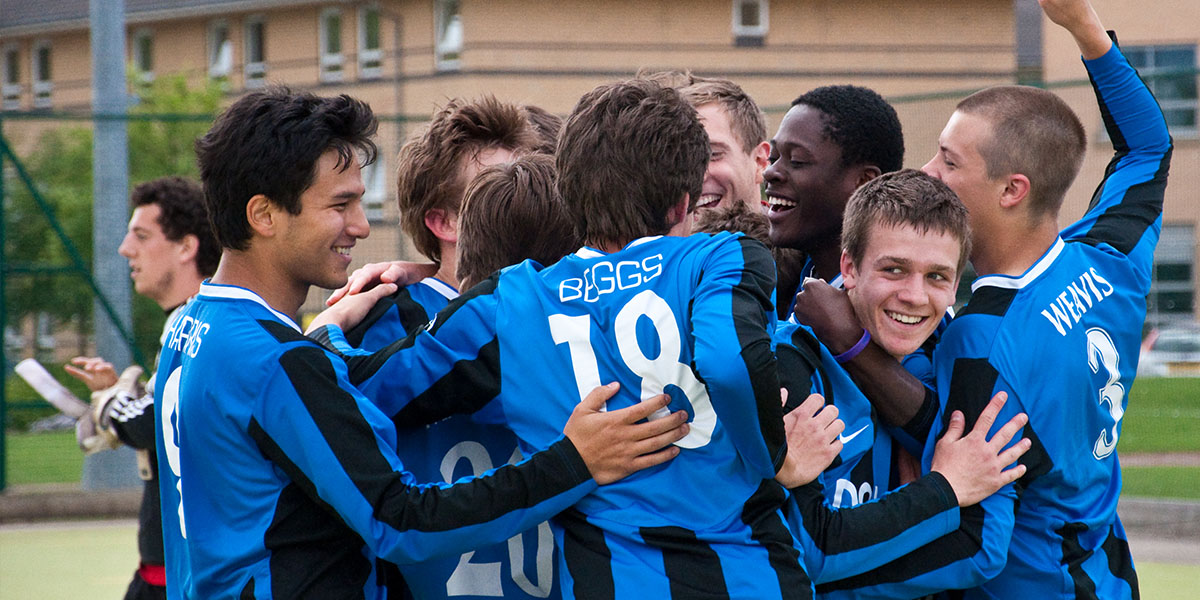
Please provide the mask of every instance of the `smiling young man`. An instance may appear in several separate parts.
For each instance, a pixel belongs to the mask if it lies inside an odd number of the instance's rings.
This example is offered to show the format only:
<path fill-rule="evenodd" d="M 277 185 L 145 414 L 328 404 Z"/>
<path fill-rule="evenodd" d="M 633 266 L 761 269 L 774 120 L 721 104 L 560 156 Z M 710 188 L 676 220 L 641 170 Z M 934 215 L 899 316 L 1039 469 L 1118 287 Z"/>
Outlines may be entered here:
<path fill-rule="evenodd" d="M 311 285 L 337 287 L 345 283 L 351 248 L 370 231 L 362 206 L 360 165 L 374 159 L 376 121 L 368 106 L 345 95 L 329 99 L 272 88 L 247 94 L 232 104 L 196 146 L 206 202 L 223 254 L 218 268 L 167 334 L 156 383 L 157 440 L 168 589 L 171 598 L 387 597 L 376 572 L 378 558 L 407 563 L 501 541 L 556 514 L 601 484 L 670 458 L 676 451 L 654 452 L 683 435 L 678 416 L 634 424 L 667 402 L 660 396 L 627 411 L 598 412 L 603 400 L 616 391 L 612 386 L 589 393 L 555 441 L 519 465 L 506 466 L 453 485 L 419 485 L 396 457 L 396 427 L 351 382 L 348 363 L 302 335 L 295 319 Z M 397 349 L 369 359 L 384 362 L 405 356 Z"/>
<path fill-rule="evenodd" d="M 1137 576 L 1116 508 L 1122 480 L 1116 450 L 1129 387 L 1135 374 L 1172 147 L 1162 111 L 1085 0 L 1039 0 L 1047 17 L 1074 37 L 1094 87 L 1114 155 L 1083 217 L 1060 231 L 1057 217 L 1065 194 L 1080 167 L 1086 146 L 1083 125 L 1063 101 L 1045 90 L 1015 86 L 990 87 L 963 100 L 942 133 L 936 155 L 923 169 L 946 182 L 969 208 L 976 242 L 971 259 L 980 274 L 967 305 L 947 328 L 934 355 L 938 398 L 906 393 L 915 387 L 902 383 L 903 373 L 873 377 L 872 399 L 893 424 L 927 423 L 926 453 L 944 425 L 944 411 L 961 409 L 971 416 L 990 394 L 1005 392 L 1010 398 L 1004 412 L 1022 410 L 1031 418 L 1025 434 L 1034 444 L 1022 461 L 1029 469 L 1023 478 L 982 503 L 965 535 L 950 536 L 853 583 L 870 586 L 871 596 L 907 598 L 949 587 L 975 586 L 966 597 L 1138 598 Z M 844 328 L 825 331 L 832 347 L 843 348 L 853 334 Z M 865 352 L 860 357 L 885 368 L 887 362 Z"/>
<path fill-rule="evenodd" d="M 196 294 L 202 281 L 215 271 L 221 252 L 209 224 L 200 185 L 183 177 L 165 177 L 135 186 L 131 198 L 134 209 L 118 252 L 128 260 L 135 291 L 157 303 L 167 315 L 161 344 L 187 300 Z M 65 370 L 88 386 L 98 403 L 93 412 L 82 417 L 93 421 L 79 430 L 107 437 L 111 444 L 123 443 L 138 450 L 139 474 L 145 482 L 139 514 L 138 535 L 139 566 L 126 593 L 126 600 L 164 598 L 166 594 L 161 517 L 155 449 L 154 378 L 143 386 L 137 380 L 140 366 L 120 380 L 112 364 L 100 357 L 75 357 Z"/>
<path fill-rule="evenodd" d="M 740 86 L 728 80 L 687 75 L 686 80 L 678 89 L 681 94 L 696 110 L 709 138 L 710 154 L 700 195 L 695 209 L 725 208 L 735 203 L 740 203 L 759 211 L 762 202 L 761 185 L 769 148 L 766 140 L 765 117 L 755 102 Z"/>

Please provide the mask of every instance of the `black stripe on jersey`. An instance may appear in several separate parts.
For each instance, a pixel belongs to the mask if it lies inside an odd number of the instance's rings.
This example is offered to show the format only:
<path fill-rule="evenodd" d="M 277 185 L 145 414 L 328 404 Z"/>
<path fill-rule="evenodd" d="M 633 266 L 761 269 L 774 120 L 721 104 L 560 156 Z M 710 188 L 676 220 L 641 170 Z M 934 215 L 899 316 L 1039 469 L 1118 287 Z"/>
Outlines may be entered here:
<path fill-rule="evenodd" d="M 446 488 L 431 487 L 424 489 L 404 484 L 382 453 L 377 450 L 374 432 L 349 392 L 341 388 L 330 360 L 322 350 L 312 346 L 301 346 L 283 353 L 279 362 L 335 457 L 366 501 L 374 507 L 376 519 L 400 531 L 445 531 L 491 521 L 511 512 L 529 508 L 589 480 L 588 468 L 570 441 L 564 438 L 522 464 L 502 467 L 488 476 Z"/>
<path fill-rule="evenodd" d="M 254 592 L 255 590 L 255 583 L 252 577 L 243 588 L 239 595 L 239 600 L 255 600 Z"/>
<path fill-rule="evenodd" d="M 1062 539 L 1062 564 L 1066 565 L 1074 585 L 1074 597 L 1078 600 L 1098 600 L 1095 584 L 1083 569 L 1083 562 L 1092 556 L 1093 552 L 1083 548 L 1078 539 L 1079 533 L 1088 529 L 1083 523 L 1066 523 L 1063 527 L 1055 531 Z"/>
<path fill-rule="evenodd" d="M 825 405 L 834 404 L 834 388 L 821 362 L 819 342 L 805 329 L 797 328 L 791 337 L 790 344 L 781 344 L 776 347 L 777 365 L 781 386 L 788 390 L 788 398 L 782 412 L 786 415 L 804 402 L 812 391 L 814 377 L 818 378 L 825 396 Z M 835 468 L 843 462 L 838 454 L 827 468 Z"/>
<path fill-rule="evenodd" d="M 984 286 L 973 292 L 968 302 L 956 317 L 958 319 L 971 315 L 1004 316 L 1015 298 L 1018 290 L 988 286 Z"/>
<path fill-rule="evenodd" d="M 812 582 L 801 563 L 801 556 L 794 544 L 794 540 L 778 510 L 786 499 L 784 489 L 773 480 L 765 480 L 743 507 L 742 520 L 750 527 L 752 538 L 767 549 L 769 562 L 777 574 L 782 600 L 810 600 L 813 596 Z"/>
<path fill-rule="evenodd" d="M 265 457 L 273 462 L 291 478 L 292 482 L 285 486 L 277 498 L 271 524 L 264 534 L 263 545 L 271 554 L 270 563 L 272 596 L 279 598 L 308 597 L 337 597 L 352 594 L 362 598 L 362 590 L 370 575 L 371 565 L 363 556 L 364 541 L 340 519 L 330 506 L 319 499 L 314 486 L 255 419 L 251 418 L 247 431 Z"/>
<path fill-rule="evenodd" d="M 556 524 L 563 528 L 563 557 L 573 582 L 574 597 L 580 600 L 611 600 L 616 596 L 612 572 L 611 559 L 611 552 L 606 543 L 603 531 L 598 527 L 588 522 L 585 515 L 576 509 L 570 508 L 554 517 Z"/>
<path fill-rule="evenodd" d="M 1116 536 L 1115 527 L 1110 525 L 1108 534 L 1102 546 L 1108 560 L 1108 567 L 1110 572 L 1117 577 L 1125 581 L 1129 585 L 1132 592 L 1132 600 L 1138 600 L 1140 596 L 1138 581 L 1132 561 L 1130 549 L 1127 541 Z"/>
<path fill-rule="evenodd" d="M 398 428 L 415 427 L 434 423 L 454 414 L 468 414 L 477 411 L 497 396 L 501 389 L 499 340 L 494 337 L 480 349 L 476 358 L 456 362 L 449 372 L 440 378 L 393 416 L 392 420 Z"/>
<path fill-rule="evenodd" d="M 766 333 L 769 317 L 774 312 L 775 265 L 770 251 L 759 241 L 744 236 L 736 238 L 740 245 L 743 264 L 741 281 L 731 290 L 731 313 L 743 360 L 752 386 L 759 423 L 768 454 L 776 471 L 781 467 L 786 456 L 787 445 L 781 415 L 779 396 L 780 387 L 774 354 L 771 347 L 770 336 Z"/>
<path fill-rule="evenodd" d="M 981 550 L 984 510 L 978 505 L 960 508 L 960 525 L 958 529 L 910 553 L 887 564 L 856 576 L 817 585 L 818 594 L 841 590 L 855 589 L 877 585 L 906 581 L 923 574 L 937 570 L 958 561 L 969 558 Z M 866 504 L 852 509 L 858 510 Z M 893 495 L 886 495 L 885 500 Z"/>
<path fill-rule="evenodd" d="M 999 374 L 986 358 L 960 358 L 955 360 L 952 372 L 948 403 L 943 415 L 943 436 L 953 410 L 961 410 L 965 418 L 965 432 L 969 432 L 974 426 L 979 416 L 990 401 Z M 1029 450 L 1017 461 L 1027 467 L 1026 473 L 1013 485 L 1019 498 L 1025 487 L 1031 484 L 1039 477 L 1049 472 L 1053 466 L 1053 462 L 1031 423 L 1024 426 L 1023 437 L 1029 438 L 1032 444 Z"/>
<path fill-rule="evenodd" d="M 378 301 L 358 324 L 344 332 L 347 341 L 354 347 L 359 347 L 368 330 L 388 313 L 394 307 L 398 314 L 400 324 L 404 331 L 411 334 L 414 330 L 427 324 L 430 318 L 424 307 L 413 299 L 408 287 L 401 287 L 394 293 Z"/>
<path fill-rule="evenodd" d="M 1152 179 L 1130 186 L 1120 201 L 1098 216 L 1096 221 L 1080 241 L 1091 244 L 1107 243 L 1120 252 L 1127 255 L 1143 236 L 1145 232 L 1161 215 L 1172 152 L 1169 148 L 1161 159 Z M 1095 205 L 1099 200 L 1108 176 L 1114 172 L 1122 154 L 1118 154 L 1109 165 L 1104 179 L 1094 194 L 1090 205 Z"/>
<path fill-rule="evenodd" d="M 284 344 L 292 342 L 305 341 L 309 340 L 304 334 L 289 326 L 277 321 L 271 320 L 263 319 L 256 322 L 261 326 L 273 337 L 280 343 Z"/>
<path fill-rule="evenodd" d="M 816 546 L 826 555 L 842 554 L 873 546 L 904 534 L 905 531 L 957 505 L 957 500 L 953 490 L 943 476 L 937 473 L 931 473 L 899 490 L 882 496 L 877 501 L 858 505 L 852 508 L 832 509 L 826 503 L 821 486 L 813 483 L 791 490 L 805 529 Z"/>
<path fill-rule="evenodd" d="M 679 527 L 666 526 L 662 527 L 640 527 L 639 532 L 646 545 L 661 550 L 666 575 L 669 582 L 671 598 L 676 599 L 703 598 L 708 599 L 728 599 L 729 595 L 718 555 L 708 544 L 699 540 L 693 531 Z"/>

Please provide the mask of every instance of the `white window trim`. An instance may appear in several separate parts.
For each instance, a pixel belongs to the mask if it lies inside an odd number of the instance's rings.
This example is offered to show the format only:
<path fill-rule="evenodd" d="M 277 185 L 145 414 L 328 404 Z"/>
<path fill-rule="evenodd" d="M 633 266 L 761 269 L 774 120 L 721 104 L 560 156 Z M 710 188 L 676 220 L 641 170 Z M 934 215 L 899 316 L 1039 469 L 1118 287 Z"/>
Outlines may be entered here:
<path fill-rule="evenodd" d="M 17 53 L 17 64 L 19 70 L 20 60 L 20 46 L 16 43 L 9 43 L 0 47 L 0 58 L 3 62 L 0 66 L 0 98 L 0 110 L 20 110 L 21 98 L 23 90 L 18 71 L 17 78 L 17 83 L 9 83 L 8 58 L 9 54 L 13 52 Z"/>
<path fill-rule="evenodd" d="M 1176 139 L 1195 139 L 1200 136 L 1200 94 L 1195 98 L 1159 98 L 1158 103 L 1163 111 L 1183 109 L 1192 111 L 1197 123 L 1191 126 L 1181 125 L 1170 125 L 1170 132 Z M 1130 50 L 1136 52 L 1148 52 L 1151 56 L 1155 56 L 1153 60 L 1154 64 L 1140 68 L 1142 76 L 1151 76 L 1158 71 L 1168 71 L 1176 67 L 1171 67 L 1158 64 L 1156 55 L 1161 52 L 1180 49 L 1192 49 L 1195 62 L 1193 68 L 1200 64 L 1200 47 L 1192 44 L 1142 44 L 1129 46 Z M 1156 87 L 1156 83 L 1150 82 L 1151 91 Z"/>
<path fill-rule="evenodd" d="M 327 8 L 319 14 L 319 24 L 320 82 L 337 82 L 342 81 L 344 60 L 343 56 L 345 44 L 340 44 L 339 53 L 326 53 L 328 32 L 326 28 L 327 17 L 336 14 L 339 18 L 339 27 L 343 29 L 342 12 L 340 8 Z M 341 39 L 341 31 L 339 31 L 339 39 Z"/>
<path fill-rule="evenodd" d="M 210 77 L 219 78 L 228 77 L 232 71 L 233 59 L 232 55 L 233 51 L 228 21 L 224 19 L 218 19 L 210 22 L 207 31 L 207 45 L 206 43 L 208 73 Z M 216 32 L 223 27 L 225 31 L 224 42 L 218 43 Z"/>
<path fill-rule="evenodd" d="M 358 35 L 357 40 L 358 74 L 360 79 L 376 79 L 382 76 L 382 11 L 377 3 L 371 3 L 360 7 L 358 11 L 357 28 Z M 378 23 L 380 28 L 379 35 L 379 48 L 371 49 L 366 48 L 367 33 L 366 28 L 366 16 L 369 10 L 375 10 L 379 16 Z"/>
<path fill-rule="evenodd" d="M 260 88 L 266 86 L 266 63 L 265 59 L 266 31 L 265 18 L 261 15 L 253 15 L 246 18 L 243 22 L 243 66 L 244 88 Z M 259 25 L 261 38 L 259 42 L 263 48 L 263 60 L 257 61 L 250 61 L 251 33 L 253 25 Z"/>
<path fill-rule="evenodd" d="M 52 107 L 53 75 L 46 80 L 39 79 L 38 56 L 41 49 L 46 48 L 50 53 L 50 61 L 54 60 L 51 42 L 45 39 L 34 41 L 30 56 L 33 103 L 34 108 L 48 108 Z"/>
<path fill-rule="evenodd" d="M 384 209 L 388 196 L 387 174 L 390 170 L 387 169 L 385 156 L 380 152 L 376 161 L 364 168 L 362 173 L 365 191 L 362 198 L 363 207 L 367 217 L 371 222 L 383 220 L 384 216 Z"/>
<path fill-rule="evenodd" d="M 153 68 L 146 70 L 141 69 L 142 58 L 140 50 L 141 46 L 140 40 L 150 38 L 151 48 L 150 62 L 154 61 L 153 51 L 154 37 L 152 29 L 147 28 L 143 28 L 135 31 L 132 37 L 131 50 L 131 56 L 133 65 L 137 70 L 137 77 L 144 82 L 154 81 L 155 75 Z"/>
<path fill-rule="evenodd" d="M 766 37 L 769 27 L 769 0 L 755 0 L 759 6 L 760 22 L 759 26 L 745 26 L 740 23 L 740 5 L 748 0 L 733 0 L 731 4 L 732 15 L 731 16 L 731 26 L 733 35 L 741 37 Z"/>
<path fill-rule="evenodd" d="M 443 15 L 440 5 L 445 4 L 444 0 L 434 0 L 434 47 L 436 68 L 441 71 L 450 70 L 458 70 L 461 66 L 461 58 L 448 59 L 443 57 L 448 53 L 445 48 L 444 40 L 440 39 L 440 33 L 444 28 L 442 23 Z M 458 36 L 457 47 L 453 52 L 461 56 L 463 49 L 463 27 L 461 14 L 458 14 L 459 24 L 457 32 Z"/>

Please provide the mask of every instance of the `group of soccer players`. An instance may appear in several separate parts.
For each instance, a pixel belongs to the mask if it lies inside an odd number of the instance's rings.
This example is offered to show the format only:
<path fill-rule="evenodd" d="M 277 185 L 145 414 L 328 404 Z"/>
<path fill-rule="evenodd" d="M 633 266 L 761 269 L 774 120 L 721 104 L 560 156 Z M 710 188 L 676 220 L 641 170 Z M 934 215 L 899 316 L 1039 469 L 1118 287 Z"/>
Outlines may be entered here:
<path fill-rule="evenodd" d="M 902 170 L 903 143 L 896 113 L 873 91 L 851 86 L 822 87 L 798 97 L 769 143 L 760 110 L 733 82 L 662 72 L 600 86 L 584 95 L 563 124 L 541 111 L 489 99 L 451 102 L 401 150 L 397 174 L 402 226 L 433 265 L 373 264 L 346 281 L 352 247 L 368 234 L 360 167 L 374 159 L 375 118 L 364 103 L 272 88 L 237 99 L 197 144 L 205 204 L 223 253 L 218 268 L 166 332 L 155 384 L 167 589 L 170 598 L 412 597 L 611 598 L 911 598 L 961 589 L 967 597 L 1137 598 L 1136 576 L 1115 507 L 1121 481 L 1114 448 L 1136 359 L 1171 147 L 1160 109 L 1084 0 L 1040 0 L 1048 17 L 1074 35 L 1089 71 L 1116 154 L 1083 219 L 1059 232 L 1057 213 L 1085 153 L 1083 127 L 1065 104 L 1049 92 L 1013 86 L 989 88 L 960 102 L 924 171 Z M 297 315 L 311 285 L 339 289 L 305 335 Z M 967 259 L 981 275 L 965 310 L 947 315 Z"/>

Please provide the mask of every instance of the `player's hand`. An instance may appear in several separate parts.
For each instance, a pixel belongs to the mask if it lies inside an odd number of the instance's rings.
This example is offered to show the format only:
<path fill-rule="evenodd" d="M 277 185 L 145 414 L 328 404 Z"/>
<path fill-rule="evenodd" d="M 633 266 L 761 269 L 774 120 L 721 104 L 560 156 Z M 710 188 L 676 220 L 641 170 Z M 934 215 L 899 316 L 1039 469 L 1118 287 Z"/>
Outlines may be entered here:
<path fill-rule="evenodd" d="M 103 390 L 117 384 L 118 376 L 112 364 L 100 357 L 85 357 L 81 356 L 71 359 L 71 364 L 63 365 L 66 372 L 75 378 L 81 381 L 93 392 Z"/>
<path fill-rule="evenodd" d="M 826 405 L 823 396 L 811 393 L 806 400 L 793 410 L 783 416 L 788 449 L 784 464 L 774 478 L 787 489 L 797 488 L 814 480 L 834 459 L 844 447 L 838 436 L 844 431 L 844 422 L 837 418 L 838 412 L 836 406 Z M 783 404 L 787 403 L 787 392 L 785 388 L 781 393 Z"/>
<path fill-rule="evenodd" d="M 794 314 L 798 322 L 810 327 L 818 339 L 835 354 L 839 354 L 853 347 L 862 336 L 862 328 L 844 291 L 836 289 L 824 281 L 816 278 L 807 278 L 804 282 L 801 290 L 795 297 Z"/>
<path fill-rule="evenodd" d="M 576 406 L 564 429 L 564 433 L 574 445 L 586 464 L 593 478 L 601 485 L 614 482 L 642 469 L 657 465 L 674 458 L 679 452 L 679 448 L 670 445 L 687 435 L 688 430 L 686 411 L 677 411 L 661 418 L 643 422 L 655 412 L 667 406 L 670 400 L 666 394 L 656 396 L 629 407 L 612 411 L 602 411 L 605 402 L 619 390 L 619 383 L 611 383 L 593 390 Z"/>
<path fill-rule="evenodd" d="M 344 297 L 334 305 L 326 309 L 317 315 L 310 324 L 305 333 L 308 334 L 326 325 L 336 325 L 344 331 L 358 324 L 378 301 L 390 294 L 395 293 L 398 289 L 396 285 L 388 283 L 378 285 L 367 291 Z"/>
<path fill-rule="evenodd" d="M 1088 0 L 1038 0 L 1044 13 L 1051 21 L 1067 30 L 1075 39 L 1085 59 L 1097 58 L 1107 52 L 1112 43 L 1106 32 L 1100 19 Z"/>
<path fill-rule="evenodd" d="M 931 470 L 941 473 L 954 489 L 960 507 L 978 503 L 1001 488 L 1024 475 L 1027 467 L 1019 464 L 1007 469 L 1032 446 L 1029 438 L 1023 438 L 1007 449 L 1004 448 L 1029 420 L 1025 413 L 1020 413 L 1003 426 L 989 441 L 985 438 L 1007 399 L 1007 393 L 1001 392 L 995 395 L 980 415 L 973 429 L 964 437 L 965 418 L 960 411 L 954 411 L 944 436 L 937 442 Z"/>
<path fill-rule="evenodd" d="M 381 283 L 393 283 L 399 286 L 405 286 L 414 284 L 427 277 L 435 275 L 437 271 L 437 265 L 432 263 L 416 263 L 401 261 L 392 261 L 380 263 L 370 263 L 353 271 L 349 277 L 347 284 L 335 290 L 326 301 L 326 306 L 332 306 L 345 296 L 357 294 L 363 291 L 368 290 Z"/>

